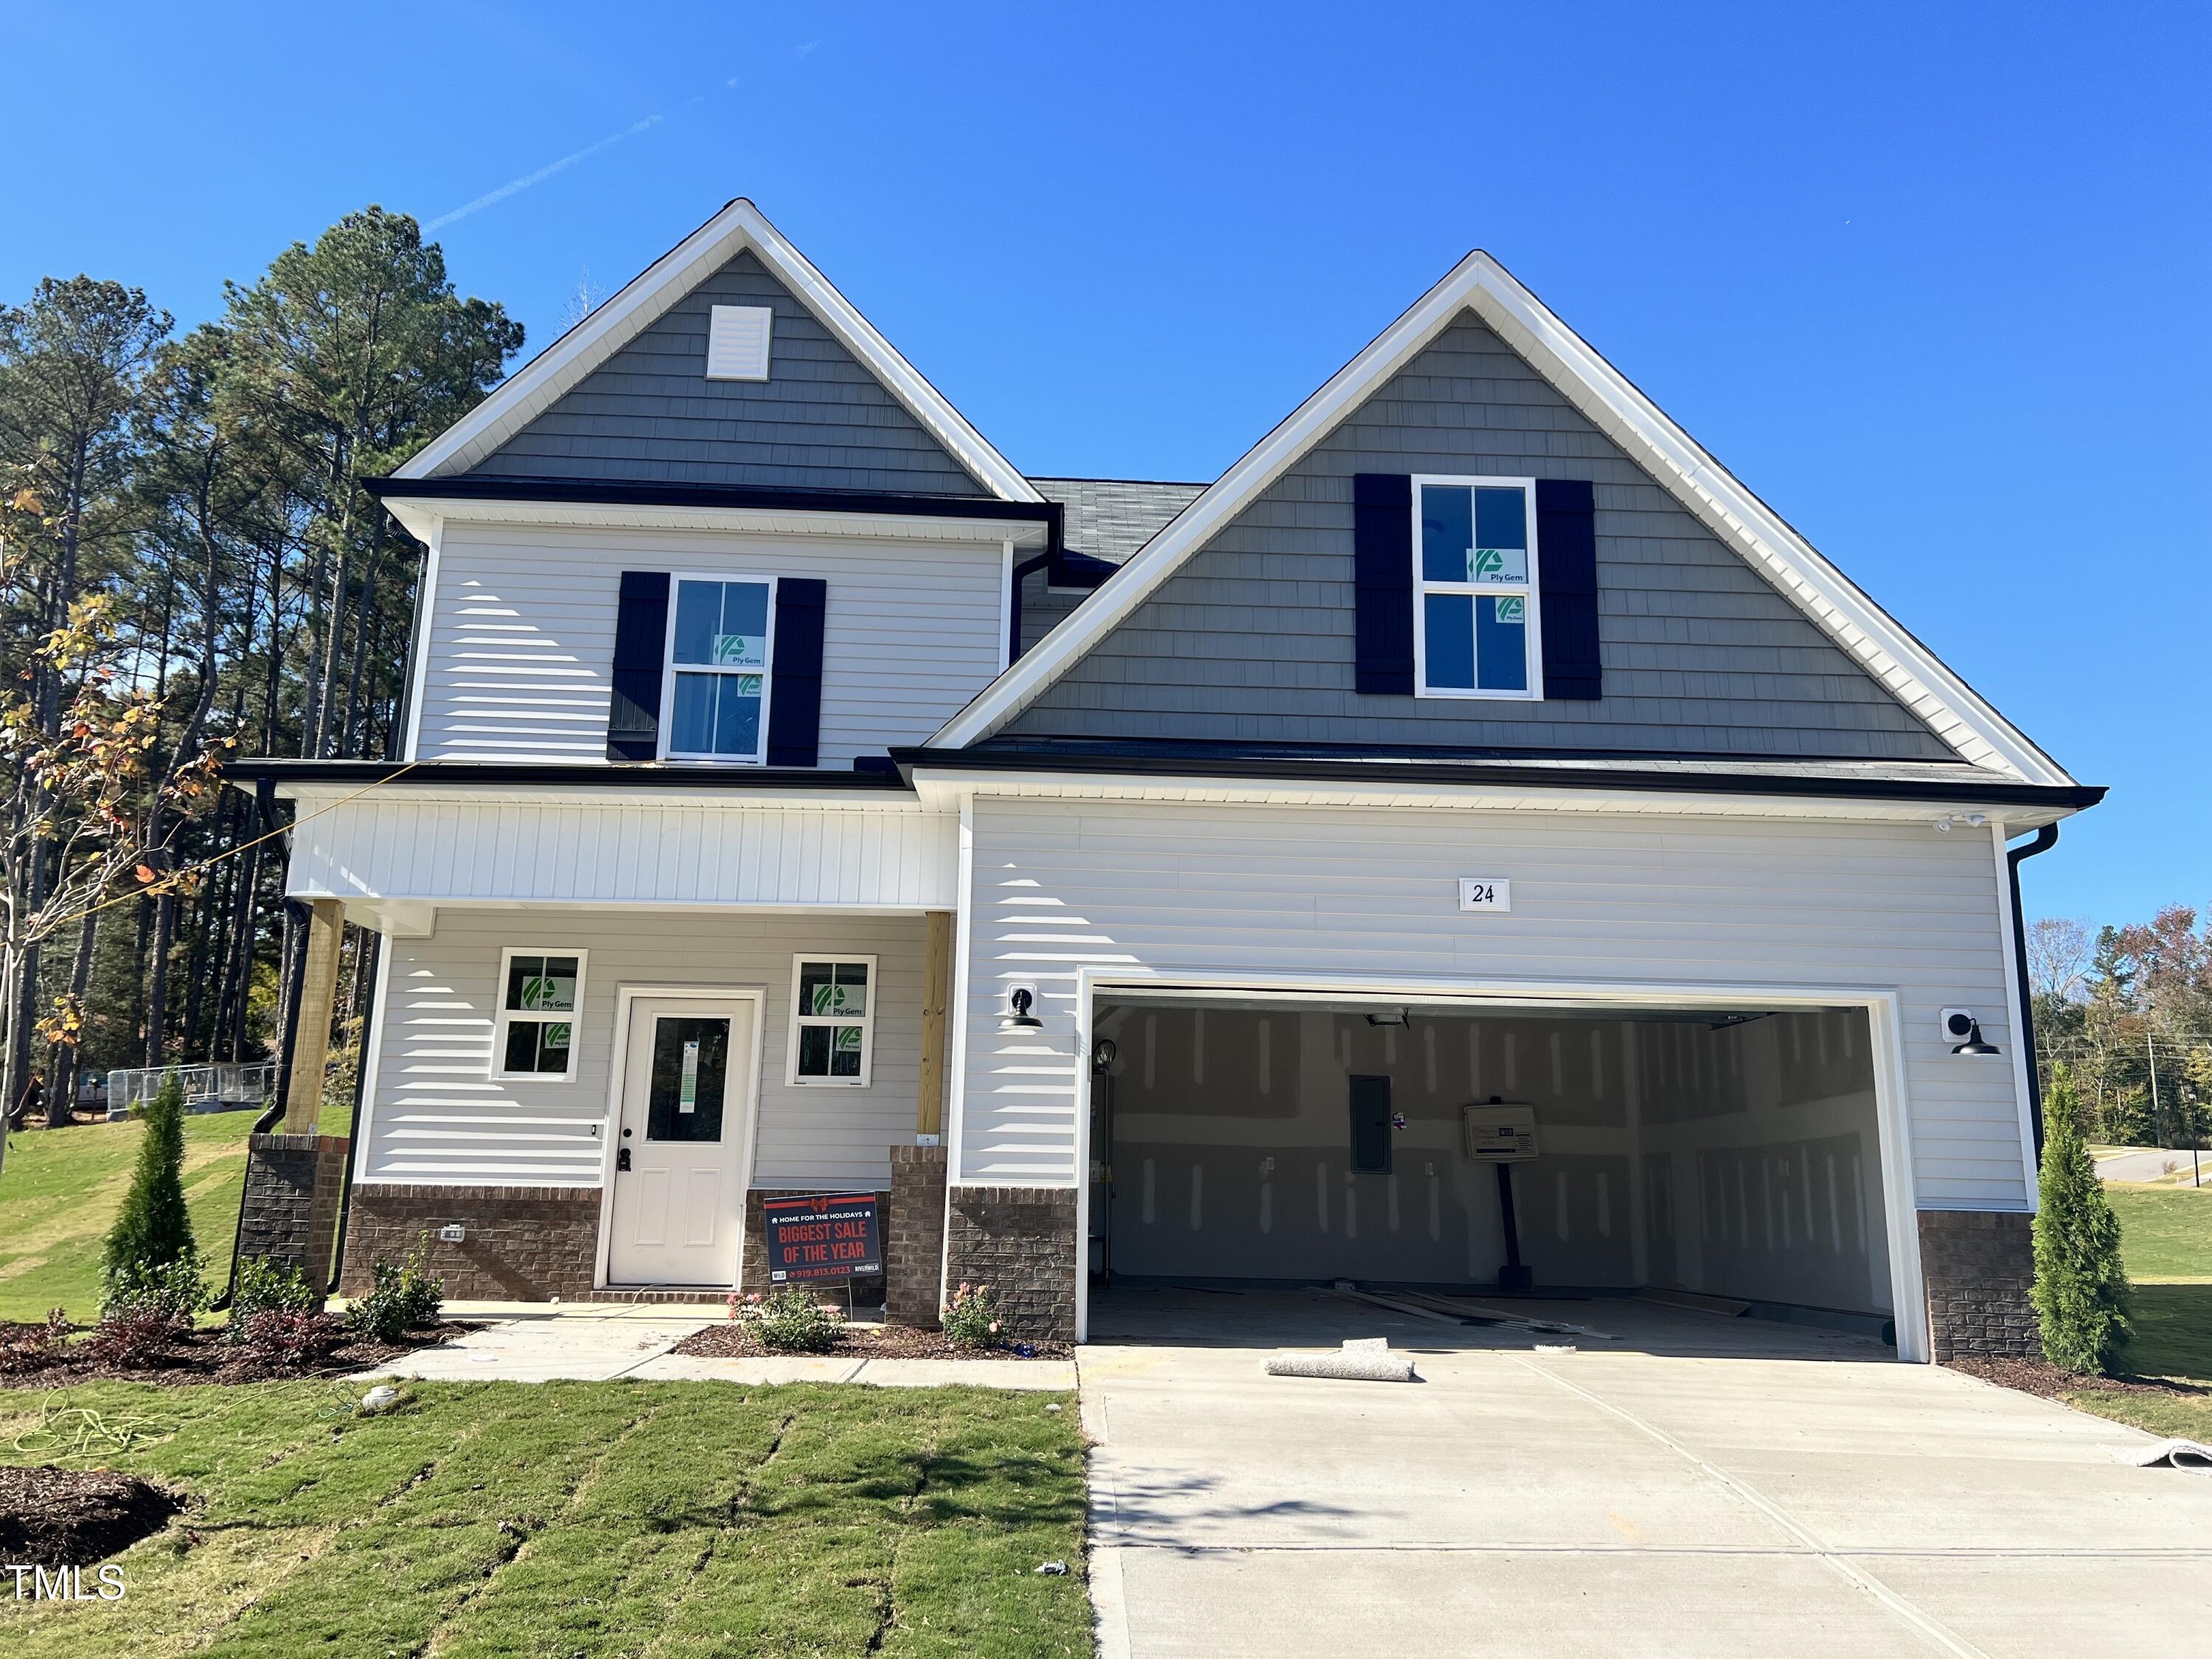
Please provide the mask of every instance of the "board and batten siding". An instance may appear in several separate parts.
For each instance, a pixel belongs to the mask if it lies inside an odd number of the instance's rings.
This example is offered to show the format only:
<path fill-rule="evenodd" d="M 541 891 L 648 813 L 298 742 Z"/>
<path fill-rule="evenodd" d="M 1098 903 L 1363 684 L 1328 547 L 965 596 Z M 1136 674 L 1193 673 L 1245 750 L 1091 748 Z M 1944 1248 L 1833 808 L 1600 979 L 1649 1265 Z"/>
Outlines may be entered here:
<path fill-rule="evenodd" d="M 413 759 L 604 763 L 620 574 L 625 569 L 748 576 L 817 577 L 827 581 L 818 764 L 848 769 L 854 757 L 921 742 L 975 696 L 1000 671 L 1006 625 L 1003 544 L 854 540 L 644 529 L 580 529 L 448 521 L 441 534 Z"/>
<path fill-rule="evenodd" d="M 678 796 L 654 802 L 612 802 L 519 794 L 510 799 L 426 799 L 420 794 L 399 799 L 376 795 L 324 808 L 305 800 L 293 836 L 286 891 L 295 898 L 384 899 L 448 903 L 525 902 L 675 905 L 821 906 L 857 908 L 953 908 L 957 903 L 957 819 L 908 804 L 848 809 Z"/>
<path fill-rule="evenodd" d="M 1925 1208 L 2017 1210 L 2027 1206 L 1996 859 L 1987 835 L 1939 835 L 1925 825 L 1739 819 L 1617 819 L 1571 815 L 1053 801 L 981 797 L 972 806 L 972 928 L 964 991 L 958 1181 L 1064 1185 L 1073 1181 L 1081 1070 L 1075 1056 L 1077 974 L 1087 965 L 1118 976 L 1373 975 L 1435 981 L 1440 989 L 1493 981 L 1872 988 L 1898 992 L 1917 1204 Z M 1974 1008 L 2003 1060 L 1959 1059 L 1938 1036 L 1938 1011 L 1952 1005 Z M 1036 982 L 1046 1029 L 1039 1035 L 1000 1030 L 1005 986 Z M 1512 881 L 1510 914 L 1460 911 L 1456 880 L 1471 874 Z"/>
<path fill-rule="evenodd" d="M 1823 630 L 1710 531 L 1471 313 L 1465 313 L 1328 434 L 1005 727 L 1009 735 L 1417 745 L 1504 746 L 1942 760 L 1956 756 Z M 1360 472 L 1530 477 L 1594 483 L 1603 698 L 1591 702 L 1437 699 L 1364 695 L 1354 690 L 1353 478 Z"/>
<path fill-rule="evenodd" d="M 623 985 L 762 989 L 765 994 L 754 1187 L 886 1188 L 890 1145 L 913 1142 L 919 1074 L 924 938 L 922 917 L 666 915 L 535 908 L 506 913 L 443 911 L 430 938 L 389 939 L 378 1061 L 358 1178 L 365 1181 L 464 1185 L 599 1186 L 609 1129 L 611 1070 L 618 991 Z M 879 958 L 872 1077 L 868 1087 L 795 1087 L 786 1083 L 793 954 L 800 952 L 875 954 Z M 507 946 L 587 951 L 584 1006 L 576 1024 L 577 1067 L 572 1081 L 497 1080 L 491 1077 L 500 961 Z"/>

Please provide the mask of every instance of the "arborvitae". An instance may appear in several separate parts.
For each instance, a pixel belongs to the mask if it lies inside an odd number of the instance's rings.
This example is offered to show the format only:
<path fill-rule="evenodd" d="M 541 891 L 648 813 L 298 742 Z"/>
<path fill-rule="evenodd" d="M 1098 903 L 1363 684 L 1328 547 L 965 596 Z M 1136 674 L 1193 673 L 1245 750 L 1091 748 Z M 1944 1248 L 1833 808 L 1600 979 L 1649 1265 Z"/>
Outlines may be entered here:
<path fill-rule="evenodd" d="M 145 1130 L 130 1189 L 104 1246 L 103 1267 L 111 1283 L 119 1273 L 197 1258 L 197 1250 L 182 1186 L 184 1098 L 180 1074 L 173 1069 L 166 1075 L 156 1096 L 142 1109 Z"/>
<path fill-rule="evenodd" d="M 2069 1069 L 2055 1066 L 2045 1110 L 2045 1131 L 2039 1179 L 2039 1208 L 2033 1223 L 2035 1280 L 2033 1294 L 2045 1355 L 2056 1366 L 2086 1374 L 2106 1374 L 2117 1365 L 2131 1333 L 2127 1310 L 2129 1288 L 2122 1261 L 2120 1226 L 2099 1181 L 2082 1133 L 2076 1091 Z"/>

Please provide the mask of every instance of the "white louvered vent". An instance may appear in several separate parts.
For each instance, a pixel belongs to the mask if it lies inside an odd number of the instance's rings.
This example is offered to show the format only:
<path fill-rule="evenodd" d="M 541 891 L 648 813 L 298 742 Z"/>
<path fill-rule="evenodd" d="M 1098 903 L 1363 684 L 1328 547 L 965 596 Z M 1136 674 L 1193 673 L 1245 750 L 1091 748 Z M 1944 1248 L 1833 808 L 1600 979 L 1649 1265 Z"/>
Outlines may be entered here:
<path fill-rule="evenodd" d="M 713 306 L 707 357 L 706 378 L 713 380 L 768 380 L 773 311 L 769 307 L 718 306 Z"/>

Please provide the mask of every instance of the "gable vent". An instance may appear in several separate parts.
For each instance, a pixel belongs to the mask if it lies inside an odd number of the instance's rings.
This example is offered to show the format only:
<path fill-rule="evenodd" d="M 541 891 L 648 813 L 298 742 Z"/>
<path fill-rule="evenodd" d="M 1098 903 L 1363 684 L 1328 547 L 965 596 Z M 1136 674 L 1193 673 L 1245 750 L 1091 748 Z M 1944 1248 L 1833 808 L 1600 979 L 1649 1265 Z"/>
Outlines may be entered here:
<path fill-rule="evenodd" d="M 769 363 L 773 311 L 767 307 L 713 306 L 707 356 L 706 379 L 764 381 L 769 379 Z"/>

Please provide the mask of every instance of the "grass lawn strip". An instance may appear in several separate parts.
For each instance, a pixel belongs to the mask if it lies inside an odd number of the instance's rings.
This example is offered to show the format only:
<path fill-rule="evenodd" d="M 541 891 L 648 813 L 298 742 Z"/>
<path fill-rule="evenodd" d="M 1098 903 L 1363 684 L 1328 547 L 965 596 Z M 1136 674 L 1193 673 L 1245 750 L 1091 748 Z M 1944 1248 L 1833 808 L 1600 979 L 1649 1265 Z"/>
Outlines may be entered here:
<path fill-rule="evenodd" d="M 2161 1395 L 2105 1393 L 2084 1389 L 2065 1395 L 2068 1404 L 2166 1437 L 2212 1443 L 2212 1189 L 2112 1184 L 2105 1189 L 2122 1224 L 2124 1256 L 2133 1285 L 2135 1335 L 2124 1361 L 2130 1371 L 2146 1376 L 2168 1379 L 2203 1392 Z"/>
<path fill-rule="evenodd" d="M 131 1591 L 123 1604 L 0 1605 L 0 1646 L 14 1654 L 416 1655 L 837 1653 L 1020 1655 L 1089 1651 L 1089 1613 L 1080 1571 L 1083 1510 L 1080 1439 L 1071 1413 L 1046 1413 L 1052 1397 L 982 1390 L 617 1382 L 409 1385 L 410 1404 L 383 1419 L 331 1419 L 329 1389 L 301 1383 L 161 1389 L 119 1383 L 70 1391 L 70 1401 L 114 1417 L 158 1417 L 173 1437 L 96 1461 L 203 1494 L 204 1507 L 121 1556 Z M 35 1417 L 35 1398 L 0 1393 L 0 1449 Z M 1043 1559 L 1069 1561 L 1067 1577 L 1036 1577 Z M 186 1526 L 204 1541 L 179 1553 Z"/>

